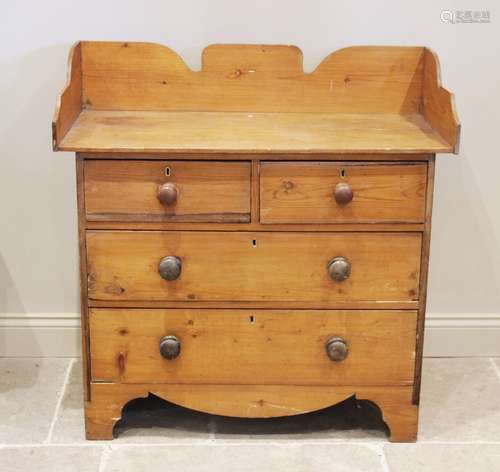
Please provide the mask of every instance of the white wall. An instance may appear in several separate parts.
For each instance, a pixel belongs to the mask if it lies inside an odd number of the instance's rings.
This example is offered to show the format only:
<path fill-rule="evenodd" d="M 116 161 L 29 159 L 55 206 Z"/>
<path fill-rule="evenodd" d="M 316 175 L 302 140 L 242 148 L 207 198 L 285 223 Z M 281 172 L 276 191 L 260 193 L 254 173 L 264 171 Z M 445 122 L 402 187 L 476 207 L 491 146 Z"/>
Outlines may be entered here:
<path fill-rule="evenodd" d="M 50 123 L 57 96 L 65 81 L 67 54 L 71 44 L 79 39 L 160 41 L 176 50 L 192 68 L 199 68 L 201 48 L 211 43 L 277 43 L 298 45 L 304 51 L 305 70 L 312 70 L 328 52 L 344 46 L 364 44 L 424 45 L 433 48 L 440 56 L 443 84 L 456 94 L 457 107 L 463 128 L 460 156 L 438 156 L 430 274 L 429 313 L 456 320 L 461 327 L 477 317 L 476 327 L 496 325 L 500 318 L 500 159 L 497 142 L 500 131 L 500 12 L 495 1 L 474 2 L 425 0 L 418 2 L 372 2 L 237 0 L 184 1 L 123 0 L 119 1 L 20 0 L 1 4 L 0 27 L 0 94 L 2 109 L 0 119 L 0 306 L 0 354 L 2 343 L 20 346 L 11 330 L 34 325 L 46 326 L 44 320 L 54 321 L 60 313 L 66 325 L 78 310 L 77 246 L 74 160 L 70 153 L 51 153 Z M 439 19 L 442 9 L 469 10 L 490 10 L 491 24 L 445 24 Z"/>

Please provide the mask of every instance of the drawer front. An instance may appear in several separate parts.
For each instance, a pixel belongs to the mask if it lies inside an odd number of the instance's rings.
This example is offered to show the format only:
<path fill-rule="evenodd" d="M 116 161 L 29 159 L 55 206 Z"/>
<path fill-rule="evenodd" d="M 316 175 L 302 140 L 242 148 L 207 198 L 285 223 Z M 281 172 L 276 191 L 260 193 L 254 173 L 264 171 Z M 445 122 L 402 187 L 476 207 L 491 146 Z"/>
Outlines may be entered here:
<path fill-rule="evenodd" d="M 402 301 L 417 300 L 421 245 L 421 233 L 291 233 L 269 232 L 123 231 L 87 231 L 89 298 L 95 300 L 136 301 L 273 301 L 314 302 L 330 306 L 339 301 Z M 177 260 L 180 273 L 176 280 L 164 280 L 159 273 L 159 267 L 164 258 L 173 256 Z M 344 257 L 350 266 L 350 275 L 343 281 L 334 280 L 330 274 L 330 263 L 337 257 Z"/>
<path fill-rule="evenodd" d="M 250 222 L 250 179 L 251 167 L 249 162 L 212 162 L 88 160 L 85 164 L 85 203 L 87 220 L 206 222 Z M 160 187 L 163 193 L 159 196 Z"/>
<path fill-rule="evenodd" d="M 260 219 L 262 223 L 372 223 L 397 222 L 420 223 L 425 221 L 426 164 L 359 164 L 319 162 L 313 163 L 265 162 L 261 164 L 260 177 Z"/>
<path fill-rule="evenodd" d="M 93 381 L 117 381 L 135 383 L 261 384 L 324 385 L 400 385 L 413 383 L 416 336 L 416 311 L 397 311 L 253 310 L 148 310 L 90 309 L 90 344 Z M 175 336 L 181 345 L 178 357 L 169 360 L 160 355 L 159 345 L 164 336 Z M 347 355 L 344 360 L 333 361 L 326 354 L 326 344 L 333 338 L 342 338 L 347 346 Z"/>

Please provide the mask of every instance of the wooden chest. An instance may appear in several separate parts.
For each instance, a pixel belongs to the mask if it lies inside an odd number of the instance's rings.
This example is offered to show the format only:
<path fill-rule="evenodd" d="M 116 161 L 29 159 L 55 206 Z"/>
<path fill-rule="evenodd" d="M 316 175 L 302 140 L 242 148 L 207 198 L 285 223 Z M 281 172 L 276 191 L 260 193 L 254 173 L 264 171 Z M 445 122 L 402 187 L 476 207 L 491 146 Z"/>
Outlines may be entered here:
<path fill-rule="evenodd" d="M 140 43 L 79 42 L 72 48 L 67 86 L 62 92 L 53 123 L 53 149 L 76 152 L 81 270 L 82 324 L 86 428 L 88 439 L 109 439 L 126 402 L 152 393 L 177 404 L 215 414 L 245 417 L 269 417 L 299 414 L 325 408 L 352 396 L 377 402 L 394 441 L 416 440 L 434 173 L 435 153 L 457 152 L 460 127 L 454 111 L 452 95 L 440 86 L 437 58 L 429 49 L 414 47 L 357 47 L 340 50 L 327 57 L 312 73 L 303 73 L 301 50 L 286 46 L 217 45 L 204 49 L 202 71 L 192 72 L 174 52 L 160 45 Z"/>

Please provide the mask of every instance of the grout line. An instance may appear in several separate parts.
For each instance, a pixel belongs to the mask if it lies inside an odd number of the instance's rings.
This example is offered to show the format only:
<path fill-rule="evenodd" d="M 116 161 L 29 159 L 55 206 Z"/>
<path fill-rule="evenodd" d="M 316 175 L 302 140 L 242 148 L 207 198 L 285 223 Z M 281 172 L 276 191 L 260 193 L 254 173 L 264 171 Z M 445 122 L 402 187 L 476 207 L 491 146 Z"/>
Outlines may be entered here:
<path fill-rule="evenodd" d="M 497 364 L 493 358 L 489 358 L 490 362 L 492 365 L 498 379 L 500 382 L 500 368 Z"/>
<path fill-rule="evenodd" d="M 209 421 L 209 436 L 211 441 L 215 441 L 216 425 L 215 417 L 212 415 L 211 414 Z"/>
<path fill-rule="evenodd" d="M 112 449 L 110 445 L 105 445 L 102 449 L 99 466 L 98 471 L 99 472 L 104 472 L 107 467 L 110 455 Z"/>
<path fill-rule="evenodd" d="M 181 442 L 174 444 L 169 442 L 161 443 L 143 444 L 145 443 L 124 443 L 113 445 L 113 449 L 118 449 L 130 447 L 169 447 L 167 446 L 184 447 L 207 446 L 222 447 L 233 446 L 238 447 L 247 446 L 260 447 L 263 445 L 275 447 L 296 447 L 325 445 L 332 446 L 346 446 L 350 445 L 355 446 L 359 446 L 371 448 L 376 448 L 382 445 L 384 443 L 357 442 L 341 441 L 338 442 L 329 440 L 321 441 L 322 440 L 309 441 L 301 439 L 299 440 L 284 440 L 283 442 L 273 441 L 269 441 L 264 439 L 257 441 L 247 440 L 236 442 L 225 442 L 228 440 L 209 440 L 202 442 L 195 443 Z"/>
<path fill-rule="evenodd" d="M 43 448 L 76 448 L 83 447 L 81 448 L 103 447 L 98 444 L 88 442 L 90 443 L 54 443 L 48 444 L 42 443 L 10 444 L 5 444 L 7 443 L 0 444 L 0 449 L 15 449 L 28 448 L 32 449 Z"/>
<path fill-rule="evenodd" d="M 390 468 L 388 463 L 387 461 L 387 457 L 385 451 L 385 446 L 381 446 L 380 448 L 381 450 L 381 454 L 380 458 L 382 469 L 385 472 L 390 472 Z"/>
<path fill-rule="evenodd" d="M 391 443 L 388 441 L 352 441 L 327 439 L 323 440 L 308 440 L 303 438 L 294 440 L 270 441 L 265 439 L 255 440 L 248 439 L 237 441 L 225 439 L 190 441 L 182 441 L 174 442 L 166 438 L 165 442 L 161 443 L 121 443 L 100 445 L 98 441 L 91 441 L 76 443 L 53 443 L 49 444 L 43 443 L 10 444 L 6 443 L 0 444 L 0 449 L 39 448 L 43 448 L 47 447 L 54 448 L 79 448 L 106 447 L 112 450 L 130 447 L 185 447 L 208 446 L 224 447 L 229 446 L 250 446 L 259 447 L 264 444 L 279 447 L 285 447 L 292 446 L 297 447 L 311 445 L 348 446 L 348 445 L 369 447 L 376 451 L 389 444 L 400 444 L 413 446 L 424 445 L 459 446 L 485 445 L 500 446 L 500 441 L 485 441 L 481 440 L 473 441 L 418 441 L 415 443 Z"/>
<path fill-rule="evenodd" d="M 47 437 L 44 442 L 44 444 L 50 444 L 55 426 L 56 424 L 61 406 L 66 389 L 69 382 L 70 375 L 74 364 L 76 363 L 76 358 L 72 358 L 69 362 L 68 366 L 65 373 L 63 384 L 58 396 L 56 405 L 52 420 L 49 429 Z"/>
<path fill-rule="evenodd" d="M 390 472 L 386 458 L 384 448 L 384 444 L 386 443 L 380 442 L 374 442 L 372 443 L 368 442 L 364 445 L 373 452 L 376 453 L 379 458 L 382 471 L 385 472 Z"/>

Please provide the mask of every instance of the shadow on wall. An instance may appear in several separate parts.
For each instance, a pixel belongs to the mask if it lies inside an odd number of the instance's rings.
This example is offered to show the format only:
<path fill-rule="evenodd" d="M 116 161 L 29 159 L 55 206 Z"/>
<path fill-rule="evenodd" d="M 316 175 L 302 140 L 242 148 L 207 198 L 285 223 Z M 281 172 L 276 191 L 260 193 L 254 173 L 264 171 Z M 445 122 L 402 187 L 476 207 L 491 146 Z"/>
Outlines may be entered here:
<path fill-rule="evenodd" d="M 51 122 L 57 97 L 65 82 L 69 44 L 62 44 L 33 51 L 26 55 L 13 58 L 1 64 L 0 88 L 3 92 L 2 103 L 7 118 L 0 121 L 0 138 L 2 151 L 0 157 L 0 183 L 2 191 L 0 202 L 3 224 L 0 233 L 0 313 L 78 313 L 78 251 L 74 159 L 68 154 L 53 154 L 51 147 Z"/>
<path fill-rule="evenodd" d="M 40 350 L 36 339 L 31 330 L 21 326 L 25 323 L 23 315 L 26 311 L 20 294 L 9 272 L 4 260 L 2 253 L 0 253 L 0 357 L 8 355 L 10 356 L 17 352 L 16 344 L 23 344 L 28 343 L 30 350 L 36 352 Z M 7 370 L 0 373 L 0 374 L 7 382 L 4 386 L 7 391 L 12 387 L 8 381 L 11 373 Z M 24 380 L 29 380 L 24 387 L 29 387 L 36 382 L 36 377 L 32 379 L 28 375 Z"/>
<path fill-rule="evenodd" d="M 2 253 L 0 251 L 0 314 L 9 313 L 24 313 L 25 309 L 19 292 L 9 272 Z"/>
<path fill-rule="evenodd" d="M 55 352 L 67 350 L 72 343 L 77 346 L 77 322 L 67 319 L 79 313 L 78 254 L 74 160 L 71 155 L 53 154 L 51 146 L 51 123 L 57 97 L 65 82 L 69 43 L 36 50 L 1 62 L 0 91 L 4 113 L 0 125 L 0 186 L 1 190 L 0 211 L 2 222 L 0 233 L 0 354 L 37 356 L 52 353 L 46 350 L 48 345 Z M 62 335 L 70 330 L 75 340 Z M 52 329 L 36 329 L 41 326 Z M 66 318 L 60 322 L 59 316 Z"/>
<path fill-rule="evenodd" d="M 457 160 L 452 156 L 438 156 L 436 170 L 436 186 L 434 196 L 434 206 L 430 262 L 428 308 L 428 312 L 451 313 L 498 313 L 500 305 L 500 271 L 498 267 L 500 249 L 495 237 L 495 228 L 490 219 L 483 200 L 483 193 L 476 178 L 466 153 L 462 153 Z"/>

